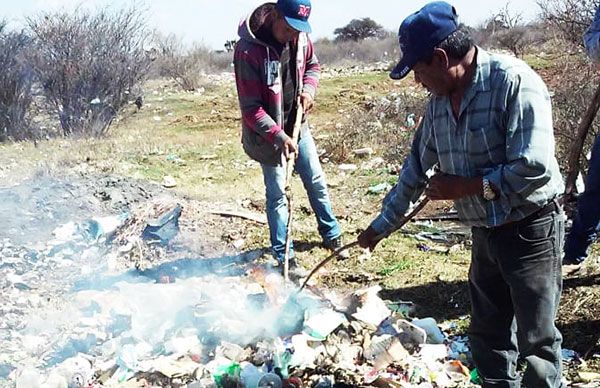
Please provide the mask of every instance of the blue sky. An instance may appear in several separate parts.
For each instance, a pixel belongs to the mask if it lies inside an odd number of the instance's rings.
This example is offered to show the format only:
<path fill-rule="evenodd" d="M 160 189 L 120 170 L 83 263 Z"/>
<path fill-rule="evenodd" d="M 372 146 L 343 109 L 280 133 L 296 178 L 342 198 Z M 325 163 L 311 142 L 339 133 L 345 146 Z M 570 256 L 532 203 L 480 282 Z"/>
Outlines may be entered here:
<path fill-rule="evenodd" d="M 225 40 L 235 38 L 238 22 L 256 6 L 265 1 L 247 0 L 148 0 L 136 2 L 148 8 L 149 24 L 164 33 L 174 33 L 183 38 L 186 43 L 201 42 L 215 49 L 221 49 Z M 390 30 L 396 31 L 404 17 L 426 4 L 428 0 L 312 0 L 313 10 L 310 21 L 313 28 L 313 39 L 333 36 L 334 29 L 345 25 L 354 18 L 369 17 Z M 115 6 L 120 7 L 132 4 L 130 0 L 0 0 L 0 18 L 6 18 L 13 27 L 19 26 L 25 17 L 46 10 L 65 9 L 69 10 L 78 6 L 91 7 Z M 513 0 L 509 3 L 505 0 L 455 0 L 449 2 L 455 6 L 463 22 L 470 25 L 477 25 L 508 4 L 511 11 L 522 13 L 526 20 L 537 16 L 538 10 L 535 0 Z"/>

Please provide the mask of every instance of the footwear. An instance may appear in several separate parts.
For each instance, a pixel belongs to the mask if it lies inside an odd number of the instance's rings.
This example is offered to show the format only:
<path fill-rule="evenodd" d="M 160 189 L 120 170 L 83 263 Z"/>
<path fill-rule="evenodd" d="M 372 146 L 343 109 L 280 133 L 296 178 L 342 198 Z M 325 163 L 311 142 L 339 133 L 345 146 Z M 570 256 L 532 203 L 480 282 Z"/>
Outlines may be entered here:
<path fill-rule="evenodd" d="M 342 241 L 341 237 L 339 237 L 329 240 L 323 240 L 323 247 L 332 251 L 337 251 L 341 248 L 343 247 Z M 345 259 L 349 258 L 349 251 L 344 249 L 344 250 L 338 252 L 339 257 L 343 259 Z"/>

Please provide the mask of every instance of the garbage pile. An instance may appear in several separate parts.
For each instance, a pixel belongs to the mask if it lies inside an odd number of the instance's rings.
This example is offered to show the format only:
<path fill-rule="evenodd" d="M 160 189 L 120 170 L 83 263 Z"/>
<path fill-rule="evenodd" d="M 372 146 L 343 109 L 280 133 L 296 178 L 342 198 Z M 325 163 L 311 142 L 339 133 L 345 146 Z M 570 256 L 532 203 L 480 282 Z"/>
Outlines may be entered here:
<path fill-rule="evenodd" d="M 0 240 L 0 312 L 0 386 L 23 388 L 106 387 L 286 387 L 377 386 L 432 387 L 470 386 L 478 377 L 468 369 L 470 354 L 465 337 L 447 337 L 432 318 L 416 319 L 411 302 L 384 301 L 378 296 L 379 286 L 344 295 L 312 285 L 300 293 L 294 285 L 285 285 L 278 271 L 256 262 L 261 253 L 252 252 L 214 258 L 178 258 L 165 249 L 151 267 L 137 265 L 136 260 L 154 254 L 177 234 L 182 208 L 177 203 L 153 202 L 137 211 L 61 224 L 55 228 L 51 239 L 28 246 L 14 246 L 9 239 Z M 118 264 L 124 260 L 132 261 L 129 270 Z"/>
<path fill-rule="evenodd" d="M 294 289 L 286 288 L 279 274 L 254 267 L 244 276 L 221 277 L 210 274 L 164 283 L 139 278 L 121 279 L 109 288 L 81 290 L 73 294 L 69 317 L 64 317 L 61 332 L 36 331 L 31 323 L 23 330 L 29 333 L 27 341 L 36 343 L 41 351 L 44 343 L 53 343 L 52 348 L 38 353 L 37 367 L 15 368 L 8 378 L 19 387 L 108 387 L 118 386 L 225 387 L 356 386 L 360 385 L 441 387 L 466 386 L 473 377 L 464 365 L 468 364 L 470 355 L 464 338 L 447 338 L 432 319 L 409 319 L 410 304 L 389 305 L 377 296 L 378 287 L 358 291 L 344 297 L 315 290 L 297 294 Z"/>

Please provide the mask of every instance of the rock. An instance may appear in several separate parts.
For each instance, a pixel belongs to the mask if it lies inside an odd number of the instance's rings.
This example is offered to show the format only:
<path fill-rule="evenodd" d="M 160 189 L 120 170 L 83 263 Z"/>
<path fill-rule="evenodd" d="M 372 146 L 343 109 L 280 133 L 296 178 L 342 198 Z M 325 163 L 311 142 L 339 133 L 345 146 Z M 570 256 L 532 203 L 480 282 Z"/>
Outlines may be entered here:
<path fill-rule="evenodd" d="M 173 188 L 177 186 L 177 183 L 175 179 L 171 176 L 168 175 L 164 177 L 162 182 L 162 186 L 166 188 Z"/>
<path fill-rule="evenodd" d="M 359 156 L 369 156 L 373 154 L 374 152 L 372 148 L 370 147 L 366 147 L 364 148 L 356 149 L 352 151 L 354 155 Z"/>
<path fill-rule="evenodd" d="M 355 171 L 357 170 L 357 166 L 354 164 L 340 164 L 339 166 L 338 164 L 338 169 L 344 172 L 350 172 Z"/>

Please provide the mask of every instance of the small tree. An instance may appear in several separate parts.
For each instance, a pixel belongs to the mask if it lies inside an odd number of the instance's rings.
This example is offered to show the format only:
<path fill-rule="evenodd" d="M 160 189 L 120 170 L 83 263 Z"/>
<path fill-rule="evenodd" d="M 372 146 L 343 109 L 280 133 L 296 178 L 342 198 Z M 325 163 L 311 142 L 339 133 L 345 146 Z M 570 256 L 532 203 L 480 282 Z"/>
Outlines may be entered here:
<path fill-rule="evenodd" d="M 539 38 L 537 31 L 537 26 L 524 24 L 522 14 L 520 13 L 511 11 L 509 7 L 509 2 L 504 7 L 491 17 L 485 24 L 484 35 L 487 43 L 500 48 L 510 50 L 516 57 L 522 57 L 527 49 Z"/>
<path fill-rule="evenodd" d="M 147 38 L 147 31 L 142 11 L 133 8 L 111 11 L 105 9 L 94 13 L 79 9 L 73 12 L 45 13 L 27 20 L 34 39 L 35 49 L 32 59 L 33 67 L 49 102 L 59 113 L 59 118 L 64 135 L 86 135 L 99 136 L 105 133 L 118 112 L 130 99 L 132 90 L 143 82 L 147 73 L 151 60 L 142 47 Z"/>
<path fill-rule="evenodd" d="M 20 140 L 29 136 L 29 123 L 26 117 L 27 112 L 32 100 L 31 90 L 33 77 L 25 58 L 25 52 L 30 44 L 30 39 L 24 32 L 5 32 L 5 22 L 0 21 L 0 137 L 0 141 L 11 139 Z"/>
<path fill-rule="evenodd" d="M 193 91 L 198 89 L 202 85 L 203 79 L 208 73 L 218 70 L 223 70 L 229 67 L 233 59 L 232 52 L 216 52 L 211 50 L 205 46 L 200 44 L 196 44 L 189 48 L 184 45 L 180 38 L 172 34 L 165 37 L 157 36 L 159 51 L 160 74 L 171 78 L 183 89 L 187 91 Z M 236 41 L 228 41 L 234 45 Z"/>
<path fill-rule="evenodd" d="M 380 38 L 386 35 L 385 31 L 382 26 L 371 19 L 367 17 L 362 19 L 353 19 L 345 26 L 334 30 L 335 40 L 338 41 L 357 41 L 369 38 Z"/>

